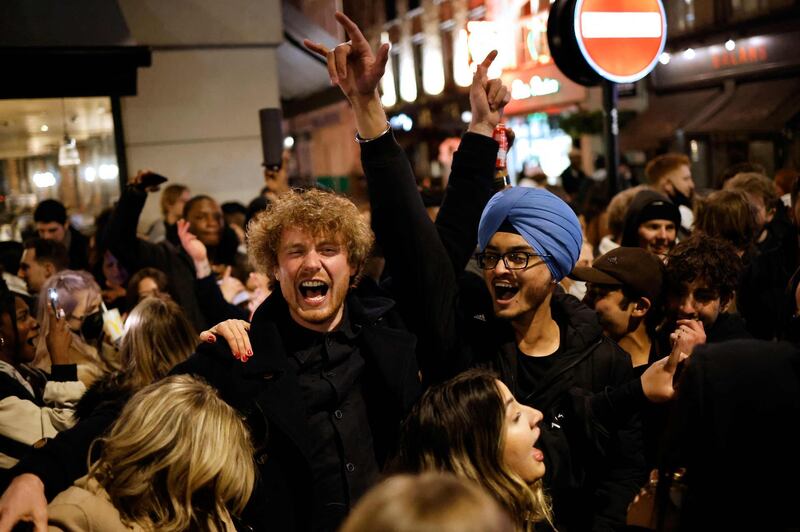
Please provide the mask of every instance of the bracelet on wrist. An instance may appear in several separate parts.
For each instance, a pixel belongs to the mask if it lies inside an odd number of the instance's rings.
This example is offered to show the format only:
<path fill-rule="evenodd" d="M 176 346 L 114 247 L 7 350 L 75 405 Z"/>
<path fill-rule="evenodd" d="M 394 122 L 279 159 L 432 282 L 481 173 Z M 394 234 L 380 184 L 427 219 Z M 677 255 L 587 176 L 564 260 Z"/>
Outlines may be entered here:
<path fill-rule="evenodd" d="M 386 124 L 386 128 L 380 133 L 376 136 L 371 138 L 366 138 L 361 137 L 359 133 L 356 133 L 355 137 L 355 141 L 360 144 L 361 144 L 373 141 L 387 134 L 391 129 L 391 125 L 387 120 Z"/>

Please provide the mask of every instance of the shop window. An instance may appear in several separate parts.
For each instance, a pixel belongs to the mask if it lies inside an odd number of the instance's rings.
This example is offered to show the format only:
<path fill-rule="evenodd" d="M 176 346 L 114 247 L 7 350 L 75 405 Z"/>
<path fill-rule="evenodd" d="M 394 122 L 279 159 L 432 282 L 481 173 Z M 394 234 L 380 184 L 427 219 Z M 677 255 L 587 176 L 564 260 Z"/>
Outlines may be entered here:
<path fill-rule="evenodd" d="M 558 118 L 549 116 L 545 113 L 534 113 L 527 116 L 509 118 L 507 123 L 514 131 L 516 139 L 508 157 L 508 168 L 514 182 L 518 183 L 523 176 L 531 178 L 538 174 L 545 173 L 549 184 L 554 185 L 558 183 L 558 177 L 569 165 L 569 153 L 572 147 L 572 138 L 558 127 Z"/>
<path fill-rule="evenodd" d="M 712 26 L 715 19 L 714 2 L 703 0 L 682 0 L 673 2 L 664 2 L 665 8 L 667 14 L 668 30 L 669 35 L 677 35 L 687 33 Z"/>
<path fill-rule="evenodd" d="M 0 100 L 0 240 L 21 239 L 32 227 L 32 212 L 39 201 L 46 199 L 58 199 L 67 207 L 73 225 L 79 229 L 90 229 L 95 216 L 108 207 L 120 196 L 119 171 L 115 148 L 111 100 L 107 97 L 85 98 L 14 100 Z"/>

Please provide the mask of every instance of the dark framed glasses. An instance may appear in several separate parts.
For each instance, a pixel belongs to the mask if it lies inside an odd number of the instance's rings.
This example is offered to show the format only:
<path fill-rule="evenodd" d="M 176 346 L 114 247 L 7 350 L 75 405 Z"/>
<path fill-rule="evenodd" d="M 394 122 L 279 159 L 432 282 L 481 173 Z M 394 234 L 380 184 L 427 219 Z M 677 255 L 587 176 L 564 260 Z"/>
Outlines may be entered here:
<path fill-rule="evenodd" d="M 523 270 L 529 266 L 530 259 L 534 257 L 542 259 L 551 257 L 548 255 L 543 255 L 522 251 L 511 251 L 501 255 L 495 253 L 485 252 L 476 254 L 478 265 L 481 269 L 487 270 L 491 270 L 495 268 L 500 260 L 502 259 L 506 268 L 510 270 Z"/>

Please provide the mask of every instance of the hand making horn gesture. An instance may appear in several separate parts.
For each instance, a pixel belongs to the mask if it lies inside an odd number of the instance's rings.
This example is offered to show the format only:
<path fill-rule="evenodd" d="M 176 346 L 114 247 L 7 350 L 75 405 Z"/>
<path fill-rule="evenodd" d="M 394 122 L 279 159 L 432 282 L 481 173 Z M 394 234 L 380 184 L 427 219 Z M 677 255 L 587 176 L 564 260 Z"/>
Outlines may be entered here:
<path fill-rule="evenodd" d="M 385 71 L 390 47 L 388 43 L 382 44 L 374 54 L 368 42 L 359 28 L 353 21 L 341 12 L 335 14 L 336 19 L 351 39 L 330 49 L 319 43 L 315 43 L 306 39 L 303 44 L 310 50 L 319 54 L 327 59 L 327 66 L 332 84 L 337 84 L 351 103 L 355 105 L 357 100 L 371 100 L 376 94 L 377 86 Z"/>

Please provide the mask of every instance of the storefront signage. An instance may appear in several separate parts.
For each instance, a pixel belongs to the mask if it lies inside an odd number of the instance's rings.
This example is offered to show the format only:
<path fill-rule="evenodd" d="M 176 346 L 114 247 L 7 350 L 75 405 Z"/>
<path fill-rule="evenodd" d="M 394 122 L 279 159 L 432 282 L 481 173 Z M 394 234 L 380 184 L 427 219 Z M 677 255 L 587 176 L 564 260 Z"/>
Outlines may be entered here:
<path fill-rule="evenodd" d="M 657 88 L 679 87 L 684 85 L 701 84 L 725 78 L 746 77 L 767 72 L 800 67 L 800 56 L 796 51 L 796 46 L 800 39 L 800 31 L 787 33 L 756 36 L 728 42 L 727 48 L 722 42 L 716 45 L 689 50 L 677 50 L 670 53 L 669 61 L 658 66 L 653 73 L 653 82 Z"/>
<path fill-rule="evenodd" d="M 533 75 L 527 82 L 516 77 L 511 83 L 511 94 L 513 99 L 520 100 L 528 98 L 553 94 L 557 93 L 560 89 L 560 84 L 558 80 L 551 78 L 543 78 L 537 75 Z"/>
<path fill-rule="evenodd" d="M 531 68 L 503 72 L 502 79 L 505 84 L 511 87 L 512 99 L 505 109 L 507 116 L 531 113 L 541 111 L 549 111 L 583 101 L 586 97 L 586 88 L 565 77 L 559 70 L 557 66 L 552 63 Z"/>

